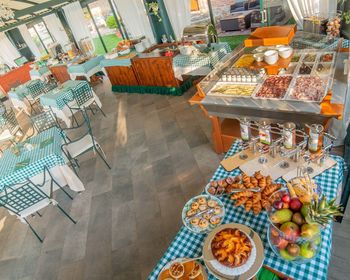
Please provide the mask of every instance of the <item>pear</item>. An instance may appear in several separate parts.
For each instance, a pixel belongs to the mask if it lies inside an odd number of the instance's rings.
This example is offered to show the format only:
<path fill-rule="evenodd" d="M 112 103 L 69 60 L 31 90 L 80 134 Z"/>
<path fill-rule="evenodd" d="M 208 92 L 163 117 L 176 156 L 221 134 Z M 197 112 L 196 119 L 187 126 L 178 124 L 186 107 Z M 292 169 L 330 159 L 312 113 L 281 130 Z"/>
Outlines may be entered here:
<path fill-rule="evenodd" d="M 290 255 L 285 249 L 281 250 L 280 249 L 280 254 L 282 258 L 288 261 L 292 261 L 296 258 L 295 257 Z"/>
<path fill-rule="evenodd" d="M 315 237 L 319 236 L 320 232 L 319 225 L 317 224 L 303 224 L 301 228 L 301 236 L 304 238 L 313 239 Z"/>
<path fill-rule="evenodd" d="M 313 248 L 310 243 L 311 242 L 307 242 L 301 245 L 301 246 L 299 255 L 304 258 L 305 258 L 309 259 L 314 257 L 315 253 L 314 249 Z"/>
<path fill-rule="evenodd" d="M 275 224 L 283 224 L 283 223 L 291 221 L 293 214 L 293 212 L 289 209 L 282 209 L 280 210 L 275 211 L 277 212 L 272 213 L 270 217 L 271 221 Z"/>

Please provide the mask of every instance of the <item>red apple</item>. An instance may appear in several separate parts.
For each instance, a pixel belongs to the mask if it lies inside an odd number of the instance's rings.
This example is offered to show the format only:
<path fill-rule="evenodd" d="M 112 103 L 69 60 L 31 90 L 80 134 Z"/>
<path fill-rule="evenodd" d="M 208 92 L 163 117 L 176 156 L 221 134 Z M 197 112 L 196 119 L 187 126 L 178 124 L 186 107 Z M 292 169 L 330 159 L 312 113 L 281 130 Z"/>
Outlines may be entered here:
<path fill-rule="evenodd" d="M 275 201 L 273 205 L 275 209 L 279 210 L 283 208 L 283 202 L 281 201 Z"/>
<path fill-rule="evenodd" d="M 289 208 L 294 211 L 296 212 L 301 210 L 299 209 L 301 209 L 303 205 L 301 201 L 297 198 L 292 198 L 289 203 Z"/>
<path fill-rule="evenodd" d="M 290 196 L 288 194 L 284 194 L 281 199 L 283 202 L 288 203 L 290 202 Z"/>

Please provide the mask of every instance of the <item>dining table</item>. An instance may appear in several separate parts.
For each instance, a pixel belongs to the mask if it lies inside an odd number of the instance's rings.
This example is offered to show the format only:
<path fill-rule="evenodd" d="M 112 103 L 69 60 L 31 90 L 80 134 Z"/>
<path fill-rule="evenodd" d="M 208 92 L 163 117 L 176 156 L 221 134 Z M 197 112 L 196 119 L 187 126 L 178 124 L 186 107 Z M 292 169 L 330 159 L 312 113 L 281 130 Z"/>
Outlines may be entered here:
<path fill-rule="evenodd" d="M 90 82 L 90 77 L 103 70 L 101 69 L 100 62 L 104 59 L 104 55 L 98 55 L 98 56 L 87 58 L 81 58 L 85 60 L 82 62 L 80 62 L 80 59 L 75 60 L 71 63 L 68 64 L 68 72 L 72 80 L 75 80 L 76 78 L 81 76 L 84 77 Z"/>
<path fill-rule="evenodd" d="M 49 170 L 54 179 L 62 186 L 68 185 L 70 189 L 76 192 L 81 192 L 86 189 L 80 179 L 68 165 L 68 161 L 61 149 L 64 139 L 61 131 L 57 127 L 53 127 L 30 138 L 25 141 L 5 150 L 0 160 L 0 191 L 6 186 L 16 184 L 24 181 L 30 178 L 33 183 L 42 183 L 45 168 Z M 54 190 L 59 189 L 56 185 Z M 49 192 L 48 187 L 45 191 Z"/>
<path fill-rule="evenodd" d="M 326 280 L 331 253 L 332 243 L 332 223 L 328 224 L 322 231 L 321 235 L 322 239 L 319 252 L 316 257 L 307 262 L 300 264 L 293 263 L 280 258 L 273 252 L 269 245 L 267 237 L 267 231 L 269 224 L 267 213 L 262 211 L 257 217 L 251 212 L 247 213 L 243 206 L 235 207 L 233 203 L 228 196 L 223 196 L 219 198 L 223 203 L 225 207 L 225 216 L 222 224 L 237 223 L 245 225 L 254 230 L 260 237 L 264 246 L 264 267 L 277 273 L 289 279 L 306 280 L 311 279 Z M 183 225 L 165 252 L 163 256 L 156 265 L 148 278 L 150 280 L 156 280 L 165 265 L 178 258 L 195 258 L 201 256 L 204 242 L 206 235 L 192 233 Z M 323 193 L 330 199 L 336 198 L 342 186 L 344 163 L 343 158 L 334 155 L 330 156 L 336 161 L 336 165 L 317 176 L 314 179 L 318 186 L 321 187 Z M 219 166 L 213 176 L 211 180 L 217 180 L 241 174 L 240 170 L 236 169 L 231 172 L 226 171 L 222 166 Z M 237 140 L 233 144 L 224 158 L 230 157 L 241 150 L 241 141 Z M 208 271 L 209 280 L 218 279 Z M 281 178 L 276 181 L 286 184 Z M 181 217 L 181 212 L 178 216 Z"/>
<path fill-rule="evenodd" d="M 23 110 L 27 115 L 30 115 L 31 109 L 30 105 L 26 98 L 26 97 L 29 93 L 28 85 L 38 83 L 40 82 L 40 79 L 36 79 L 34 80 L 30 80 L 14 88 L 13 88 L 8 92 L 8 96 L 15 109 L 19 110 Z"/>
<path fill-rule="evenodd" d="M 31 70 L 30 69 L 29 75 L 30 73 L 31 80 L 39 79 L 43 81 L 47 80 L 50 75 L 52 75 L 51 71 L 50 70 L 47 66 L 40 66 L 42 67 L 35 68 Z"/>
<path fill-rule="evenodd" d="M 72 107 L 76 107 L 74 98 L 73 93 L 74 88 L 82 84 L 88 82 L 81 80 L 68 80 L 56 88 L 45 94 L 40 97 L 40 102 L 44 109 L 51 109 L 59 119 L 60 119 L 65 123 L 67 127 L 71 127 L 72 123 L 71 117 L 73 112 L 69 108 L 68 106 Z M 93 89 L 91 89 L 95 100 L 97 104 L 101 109 L 102 106 L 101 102 L 96 94 Z"/>

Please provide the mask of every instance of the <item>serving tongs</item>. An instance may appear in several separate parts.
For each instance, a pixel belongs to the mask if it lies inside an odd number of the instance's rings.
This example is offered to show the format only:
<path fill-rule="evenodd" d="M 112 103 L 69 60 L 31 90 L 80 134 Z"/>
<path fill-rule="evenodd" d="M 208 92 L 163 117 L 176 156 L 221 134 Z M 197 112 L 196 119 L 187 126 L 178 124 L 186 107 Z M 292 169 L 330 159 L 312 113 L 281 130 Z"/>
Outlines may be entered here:
<path fill-rule="evenodd" d="M 188 221 L 192 220 L 192 219 L 200 216 L 206 213 L 210 214 L 215 212 L 215 209 L 213 208 L 209 208 L 207 209 L 197 213 L 194 215 L 190 217 L 186 217 L 185 220 Z"/>

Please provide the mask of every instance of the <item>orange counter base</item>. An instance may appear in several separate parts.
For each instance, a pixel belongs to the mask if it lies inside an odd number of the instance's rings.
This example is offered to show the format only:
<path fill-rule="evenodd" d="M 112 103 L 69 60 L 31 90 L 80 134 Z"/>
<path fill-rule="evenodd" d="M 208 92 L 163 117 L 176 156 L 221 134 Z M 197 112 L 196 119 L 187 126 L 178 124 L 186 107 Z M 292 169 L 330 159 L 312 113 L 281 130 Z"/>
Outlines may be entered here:
<path fill-rule="evenodd" d="M 30 65 L 33 63 L 27 63 L 17 68 L 12 70 L 5 74 L 0 76 L 0 89 L 2 90 L 4 94 L 7 94 L 10 90 L 10 89 L 19 85 L 25 83 L 31 79 L 29 73 L 31 69 Z"/>

